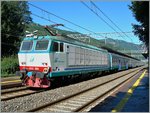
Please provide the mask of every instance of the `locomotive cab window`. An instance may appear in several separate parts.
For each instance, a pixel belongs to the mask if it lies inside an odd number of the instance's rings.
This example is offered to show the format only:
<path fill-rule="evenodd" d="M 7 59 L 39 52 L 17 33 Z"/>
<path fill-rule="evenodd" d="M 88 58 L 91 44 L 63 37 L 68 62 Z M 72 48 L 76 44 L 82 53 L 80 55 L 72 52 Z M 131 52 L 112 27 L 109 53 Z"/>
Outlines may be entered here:
<path fill-rule="evenodd" d="M 23 51 L 27 51 L 32 49 L 33 41 L 24 41 L 22 44 L 21 50 Z"/>
<path fill-rule="evenodd" d="M 63 52 L 64 50 L 64 44 L 63 43 L 53 42 L 52 48 L 53 47 L 52 51 L 55 52 Z"/>
<path fill-rule="evenodd" d="M 56 52 L 58 51 L 58 44 L 59 43 L 55 42 L 53 44 L 53 51 Z"/>
<path fill-rule="evenodd" d="M 35 50 L 47 50 L 49 42 L 48 40 L 43 40 L 41 41 L 37 41 L 36 45 Z"/>
<path fill-rule="evenodd" d="M 60 52 L 63 52 L 63 43 L 60 43 Z"/>

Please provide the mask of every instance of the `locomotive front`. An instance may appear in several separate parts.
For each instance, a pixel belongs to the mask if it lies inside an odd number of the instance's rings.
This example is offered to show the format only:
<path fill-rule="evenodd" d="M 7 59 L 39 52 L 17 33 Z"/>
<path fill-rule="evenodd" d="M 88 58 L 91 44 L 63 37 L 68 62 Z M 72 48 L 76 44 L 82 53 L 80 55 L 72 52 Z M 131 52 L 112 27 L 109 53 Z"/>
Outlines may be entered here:
<path fill-rule="evenodd" d="M 37 38 L 31 37 L 27 37 L 22 41 L 18 55 L 20 69 L 21 70 L 16 72 L 16 75 L 19 75 L 21 80 L 22 80 L 22 84 L 27 86 L 34 87 L 46 88 L 50 87 L 50 81 L 48 77 L 48 73 L 52 72 L 51 71 L 51 66 L 50 53 L 50 49 L 51 41 L 47 36 L 43 37 L 42 36 Z"/>

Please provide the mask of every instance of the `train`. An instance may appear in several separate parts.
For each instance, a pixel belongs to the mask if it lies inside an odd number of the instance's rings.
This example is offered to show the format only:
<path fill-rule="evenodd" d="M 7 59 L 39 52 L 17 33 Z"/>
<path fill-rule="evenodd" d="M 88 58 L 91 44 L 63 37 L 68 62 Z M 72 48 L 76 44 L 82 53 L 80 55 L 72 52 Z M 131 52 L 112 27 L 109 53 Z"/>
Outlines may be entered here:
<path fill-rule="evenodd" d="M 56 36 L 47 35 L 45 36 L 29 36 L 25 37 L 21 43 L 21 45 L 18 53 L 19 65 L 20 71 L 16 71 L 16 75 L 19 75 L 23 85 L 31 87 L 42 88 L 49 88 L 51 85 L 51 81 L 54 79 L 66 77 L 70 78 L 78 75 L 79 76 L 85 75 L 90 73 L 99 73 L 105 71 L 114 71 L 112 70 L 119 71 L 136 67 L 143 65 L 143 63 L 139 60 L 135 58 L 116 52 L 101 48 L 96 47 L 82 42 L 74 39 L 62 36 Z"/>

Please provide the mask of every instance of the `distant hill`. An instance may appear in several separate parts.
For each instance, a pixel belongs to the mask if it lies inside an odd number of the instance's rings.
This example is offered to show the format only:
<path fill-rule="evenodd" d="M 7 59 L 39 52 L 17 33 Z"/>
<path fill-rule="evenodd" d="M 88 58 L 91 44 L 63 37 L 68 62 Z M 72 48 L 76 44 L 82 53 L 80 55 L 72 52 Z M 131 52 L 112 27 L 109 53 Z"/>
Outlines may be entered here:
<path fill-rule="evenodd" d="M 113 45 L 111 46 L 118 48 L 118 50 L 140 50 L 141 46 L 141 45 L 136 44 L 128 42 L 121 40 L 116 40 L 109 38 L 107 38 L 106 43 L 107 47 L 109 45 Z M 99 40 L 102 42 L 105 42 L 104 38 L 103 40 Z"/>
<path fill-rule="evenodd" d="M 128 50 L 138 50 L 140 49 L 140 45 L 135 44 L 131 43 L 121 40 L 116 40 L 109 38 L 106 39 L 106 45 L 105 43 L 105 39 L 99 40 L 89 37 L 89 39 L 86 39 L 83 41 L 82 42 L 92 45 L 99 47 L 105 46 L 106 47 L 113 49 L 117 51 Z M 44 27 L 44 26 L 34 23 L 30 23 L 32 24 L 29 24 L 26 30 L 32 32 L 36 30 L 38 30 L 38 33 L 36 34 L 41 35 L 50 35 L 50 34 Z M 58 34 L 63 34 L 61 35 L 65 36 L 69 34 L 80 34 L 82 33 L 75 32 L 64 30 L 59 29 L 57 28 L 53 28 L 54 33 L 55 32 L 58 32 Z"/>
<path fill-rule="evenodd" d="M 50 35 L 50 33 L 44 28 L 45 27 L 39 24 L 33 23 L 32 23 L 28 25 L 27 26 L 26 30 L 32 32 L 36 30 L 38 30 L 38 35 L 44 35 L 42 36 L 46 35 Z M 69 34 L 73 34 L 78 32 L 73 32 L 65 30 L 63 30 L 56 28 L 52 28 L 54 32 L 58 32 L 58 34 L 63 34 L 64 35 Z"/>

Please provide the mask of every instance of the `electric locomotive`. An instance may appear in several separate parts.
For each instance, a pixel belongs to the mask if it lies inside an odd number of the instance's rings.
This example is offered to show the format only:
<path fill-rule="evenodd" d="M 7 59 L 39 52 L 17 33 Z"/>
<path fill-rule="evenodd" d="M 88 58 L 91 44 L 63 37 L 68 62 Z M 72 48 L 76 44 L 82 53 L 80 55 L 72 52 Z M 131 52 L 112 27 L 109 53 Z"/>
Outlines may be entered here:
<path fill-rule="evenodd" d="M 30 86 L 30 87 L 47 88 L 51 86 L 51 80 L 59 77 L 68 76 L 82 75 L 82 74 L 99 72 L 113 70 L 120 70 L 127 69 L 129 68 L 132 61 L 137 62 L 139 62 L 137 60 L 127 57 L 108 52 L 107 50 L 99 48 L 89 45 L 83 43 L 71 38 L 57 35 L 37 36 L 36 36 L 32 34 L 24 38 L 21 44 L 20 49 L 18 53 L 18 57 L 19 61 L 20 70 L 15 73 L 20 76 L 23 85 Z M 135 66 L 139 66 L 139 63 L 137 63 Z"/>

